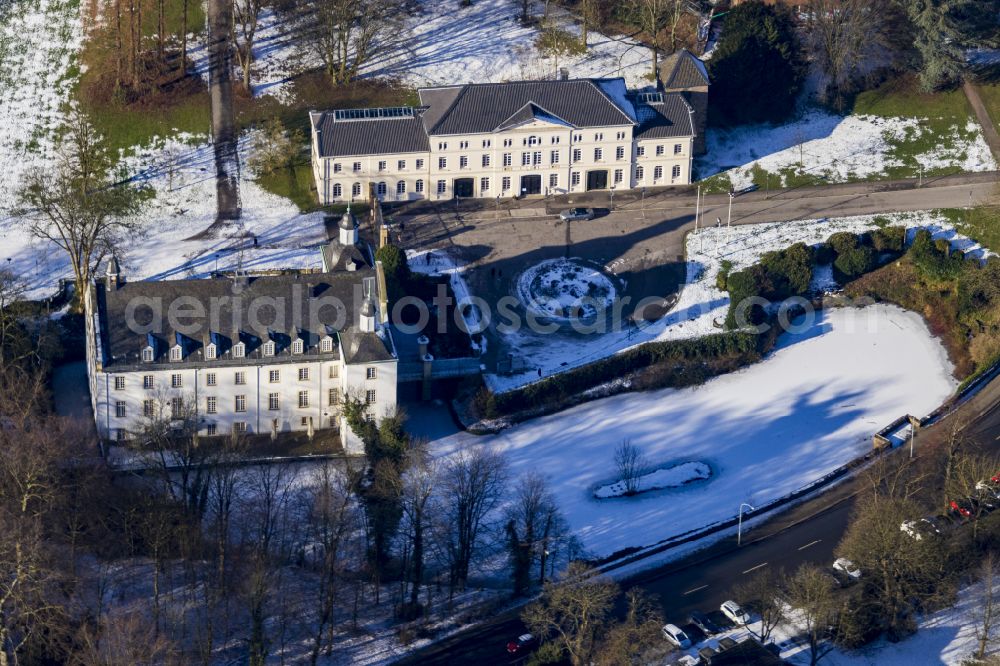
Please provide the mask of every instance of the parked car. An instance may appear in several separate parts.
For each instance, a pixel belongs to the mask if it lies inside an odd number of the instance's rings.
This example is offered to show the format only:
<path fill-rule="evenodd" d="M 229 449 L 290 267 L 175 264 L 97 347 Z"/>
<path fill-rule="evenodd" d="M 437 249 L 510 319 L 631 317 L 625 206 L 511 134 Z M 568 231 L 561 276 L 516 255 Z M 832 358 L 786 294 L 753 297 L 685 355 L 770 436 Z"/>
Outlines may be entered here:
<path fill-rule="evenodd" d="M 533 650 L 537 645 L 537 639 L 530 633 L 525 633 L 508 642 L 507 647 L 507 652 L 512 655 L 523 655 Z"/>
<path fill-rule="evenodd" d="M 695 611 L 690 614 L 690 622 L 696 626 L 707 635 L 721 633 L 722 629 L 705 614 L 699 611 Z"/>
<path fill-rule="evenodd" d="M 720 606 L 721 612 L 732 622 L 739 626 L 748 625 L 751 621 L 749 614 L 734 601 L 728 600 Z"/>
<path fill-rule="evenodd" d="M 759 189 L 759 184 L 754 183 L 747 186 L 731 192 L 731 195 L 735 197 L 745 194 L 753 192 Z"/>
<path fill-rule="evenodd" d="M 842 573 L 856 580 L 862 576 L 861 570 L 850 560 L 846 558 L 837 558 L 833 564 L 833 569 Z"/>
<path fill-rule="evenodd" d="M 675 625 L 667 623 L 662 628 L 662 632 L 665 638 L 672 644 L 681 649 L 686 649 L 690 648 L 692 644 L 690 639 L 685 632 Z"/>
<path fill-rule="evenodd" d="M 917 520 L 912 520 L 906 521 L 901 524 L 900 529 L 902 531 L 912 538 L 918 541 L 922 540 L 926 536 L 940 536 L 941 532 L 931 518 L 922 518 Z"/>
<path fill-rule="evenodd" d="M 970 519 L 973 514 L 971 505 L 966 501 L 959 502 L 954 500 L 952 500 L 948 503 L 952 513 L 959 516 L 964 519 Z"/>
<path fill-rule="evenodd" d="M 1000 486 L 992 482 L 980 481 L 976 484 L 975 488 L 980 497 L 990 497 L 996 499 L 1000 499 Z"/>
<path fill-rule="evenodd" d="M 595 217 L 595 211 L 591 208 L 572 208 L 561 211 L 559 215 L 560 219 L 564 221 L 591 220 Z"/>

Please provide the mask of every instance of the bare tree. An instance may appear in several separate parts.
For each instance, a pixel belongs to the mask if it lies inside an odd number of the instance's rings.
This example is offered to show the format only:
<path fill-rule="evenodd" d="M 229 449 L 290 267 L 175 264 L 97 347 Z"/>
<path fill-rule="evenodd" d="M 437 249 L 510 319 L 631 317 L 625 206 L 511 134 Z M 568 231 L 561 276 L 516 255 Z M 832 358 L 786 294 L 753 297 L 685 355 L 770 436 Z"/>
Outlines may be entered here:
<path fill-rule="evenodd" d="M 446 545 L 450 569 L 450 586 L 452 590 L 463 590 L 468 579 L 470 567 L 485 523 L 502 501 L 507 477 L 506 462 L 501 454 L 485 447 L 477 446 L 459 452 L 450 457 L 445 464 L 441 481 L 441 498 L 445 510 L 443 514 L 447 528 Z"/>
<path fill-rule="evenodd" d="M 533 5 L 533 0 L 514 0 L 516 5 L 519 7 L 520 11 L 518 18 L 521 22 L 521 23 L 526 25 L 530 23 L 531 17 L 531 12 Z"/>
<path fill-rule="evenodd" d="M 634 495 L 638 490 L 639 481 L 647 464 L 641 450 L 628 439 L 624 439 L 616 448 L 614 454 L 614 460 L 619 476 L 620 482 L 624 484 L 626 495 Z"/>
<path fill-rule="evenodd" d="M 401 481 L 402 485 L 401 495 L 403 514 L 403 528 L 409 537 L 410 581 L 409 599 L 404 617 L 415 617 L 423 611 L 419 605 L 419 592 L 424 576 L 428 532 L 430 531 L 431 514 L 438 509 L 435 502 L 435 493 L 440 475 L 438 463 L 427 455 L 422 446 L 416 446 L 410 455 L 410 460 Z"/>
<path fill-rule="evenodd" d="M 248 94 L 252 94 L 251 79 L 251 71 L 254 60 L 253 49 L 261 11 L 263 6 L 263 0 L 233 0 L 233 32 L 232 39 L 235 46 L 237 61 L 242 73 L 242 83 L 245 90 Z"/>
<path fill-rule="evenodd" d="M 1000 621 L 1000 604 L 996 598 L 997 570 L 998 563 L 996 555 L 992 551 L 987 553 L 980 564 L 978 575 L 982 589 L 979 603 L 971 607 L 971 619 L 975 625 L 977 647 L 973 657 L 977 660 L 983 660 L 988 650 L 996 641 L 996 634 L 997 625 Z"/>
<path fill-rule="evenodd" d="M 784 575 L 780 572 L 775 572 L 769 568 L 765 568 L 757 573 L 745 582 L 737 586 L 735 592 L 736 598 L 745 603 L 748 608 L 759 616 L 761 628 L 759 638 L 761 642 L 767 642 L 772 632 L 785 618 L 785 605 L 779 596 L 782 591 Z"/>
<path fill-rule="evenodd" d="M 561 519 L 554 497 L 548 489 L 545 478 L 535 472 L 530 472 L 519 480 L 508 508 L 506 528 L 508 539 L 515 596 L 527 592 L 530 582 L 532 566 L 537 559 L 542 561 L 542 574 L 539 578 L 544 580 L 544 559 L 546 555 L 548 543 L 552 536 L 552 527 L 560 523 Z"/>
<path fill-rule="evenodd" d="M 28 226 L 29 232 L 36 237 L 53 243 L 67 254 L 73 271 L 78 297 L 85 302 L 84 294 L 98 266 L 126 236 L 136 231 L 138 227 L 136 216 L 141 204 L 140 190 L 130 184 L 118 182 L 122 175 L 115 170 L 115 162 L 96 131 L 81 111 L 72 111 L 68 118 L 57 147 L 58 157 L 51 166 L 30 170 L 19 193 L 20 217 Z"/>
<path fill-rule="evenodd" d="M 647 653 L 663 645 L 661 629 L 664 622 L 659 604 L 642 589 L 635 587 L 626 591 L 626 616 L 619 622 L 613 624 L 600 646 L 595 659 L 596 666 L 616 666 L 620 664 L 653 663 L 652 659 L 646 657 Z"/>
<path fill-rule="evenodd" d="M 546 583 L 540 599 L 526 608 L 520 617 L 530 629 L 544 640 L 551 637 L 562 649 L 574 665 L 586 664 L 591 662 L 619 591 L 618 586 L 612 581 L 598 575 L 581 562 L 574 562 L 569 565 L 559 581 Z"/>
<path fill-rule="evenodd" d="M 580 0 L 578 7 L 581 20 L 581 44 L 586 48 L 590 29 L 599 26 L 602 18 L 602 5 L 600 0 Z"/>
<path fill-rule="evenodd" d="M 309 28 L 305 35 L 312 49 L 323 63 L 326 71 L 336 86 L 353 80 L 374 55 L 376 47 L 384 40 L 397 37 L 401 24 L 399 17 L 399 5 L 393 0 L 303 0 L 305 13 L 312 17 L 308 22 Z"/>
<path fill-rule="evenodd" d="M 805 624 L 805 631 L 809 646 L 810 666 L 814 666 L 834 648 L 829 629 L 835 625 L 838 612 L 838 604 L 835 597 L 833 584 L 830 576 L 816 565 L 806 564 L 799 568 L 788 582 L 789 603 L 799 612 L 799 616 Z"/>
<path fill-rule="evenodd" d="M 639 29 L 646 33 L 651 54 L 651 81 L 659 81 L 658 64 L 659 53 L 665 48 L 662 42 L 662 34 L 669 26 L 670 30 L 670 49 L 672 53 L 677 47 L 677 27 L 681 18 L 687 9 L 688 0 L 628 0 L 628 7 Z"/>
<path fill-rule="evenodd" d="M 972 539 L 978 537 L 979 520 L 991 510 L 987 503 L 995 504 L 997 500 L 988 493 L 988 485 L 991 478 L 996 472 L 1000 463 L 996 456 L 989 456 L 970 454 L 958 454 L 951 465 L 945 490 L 947 497 L 960 501 L 967 497 L 977 500 L 967 505 L 972 521 Z"/>

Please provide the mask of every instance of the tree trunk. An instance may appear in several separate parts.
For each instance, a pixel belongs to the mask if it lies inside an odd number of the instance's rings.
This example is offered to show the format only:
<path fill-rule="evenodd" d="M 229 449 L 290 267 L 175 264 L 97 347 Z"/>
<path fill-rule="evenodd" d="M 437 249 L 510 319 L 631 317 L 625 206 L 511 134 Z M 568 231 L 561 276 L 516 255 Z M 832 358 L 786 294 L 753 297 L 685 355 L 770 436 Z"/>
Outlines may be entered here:
<path fill-rule="evenodd" d="M 187 75 L 186 61 L 187 51 L 188 19 L 188 4 L 189 0 L 182 0 L 182 24 L 181 47 L 181 52 L 180 56 L 181 64 L 181 74 L 182 78 Z"/>
<path fill-rule="evenodd" d="M 208 0 L 209 26 L 209 70 L 213 144 L 216 170 L 217 220 L 235 220 L 240 218 L 238 175 L 239 171 L 232 85 L 232 47 L 231 43 L 232 3 L 226 0 Z"/>
<path fill-rule="evenodd" d="M 651 68 L 652 80 L 654 84 L 658 84 L 659 80 L 658 67 L 658 50 L 655 45 L 650 47 L 651 57 Z"/>

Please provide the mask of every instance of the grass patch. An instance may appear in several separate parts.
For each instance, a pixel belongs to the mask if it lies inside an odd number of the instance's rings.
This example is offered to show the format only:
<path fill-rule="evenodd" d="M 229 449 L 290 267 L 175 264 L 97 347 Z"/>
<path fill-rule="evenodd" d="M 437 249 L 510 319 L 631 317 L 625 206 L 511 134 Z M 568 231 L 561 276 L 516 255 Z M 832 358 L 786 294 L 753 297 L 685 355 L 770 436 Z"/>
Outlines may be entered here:
<path fill-rule="evenodd" d="M 942 209 L 937 212 L 949 220 L 960 233 L 974 240 L 983 246 L 995 252 L 1000 252 L 1000 206 L 981 206 L 976 208 L 962 209 Z"/>
<path fill-rule="evenodd" d="M 996 84 L 992 84 L 986 85 L 977 85 L 982 100 L 993 123 L 996 127 L 1000 128 L 1000 85 Z"/>
<path fill-rule="evenodd" d="M 83 107 L 94 126 L 107 140 L 112 149 L 130 153 L 138 146 L 148 145 L 158 138 L 172 137 L 181 132 L 207 137 L 210 132 L 210 111 L 207 95 L 187 96 L 155 111 L 139 108 L 114 104 L 102 104 L 86 103 Z"/>
<path fill-rule="evenodd" d="M 922 92 L 914 79 L 904 78 L 890 81 L 872 90 L 864 91 L 856 97 L 852 113 L 891 117 L 966 119 L 971 116 L 971 109 L 964 94 L 960 89 L 935 93 Z"/>
<path fill-rule="evenodd" d="M 267 191 L 289 199 L 303 212 L 310 212 L 321 209 L 318 204 L 312 170 L 310 163 L 301 163 L 290 169 L 279 169 L 267 174 L 262 174 L 256 178 L 257 184 Z"/>
<path fill-rule="evenodd" d="M 701 186 L 702 194 L 710 194 L 727 193 L 733 189 L 733 184 L 728 173 L 721 172 L 702 180 L 698 184 Z"/>

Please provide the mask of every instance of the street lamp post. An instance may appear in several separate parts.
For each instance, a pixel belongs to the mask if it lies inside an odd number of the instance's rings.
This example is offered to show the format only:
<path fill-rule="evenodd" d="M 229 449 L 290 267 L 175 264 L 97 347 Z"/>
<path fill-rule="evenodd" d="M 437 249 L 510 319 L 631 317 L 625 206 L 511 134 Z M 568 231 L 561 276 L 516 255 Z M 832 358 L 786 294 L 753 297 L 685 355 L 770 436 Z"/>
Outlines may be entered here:
<path fill-rule="evenodd" d="M 614 209 L 613 199 L 615 190 L 615 186 L 613 184 L 610 189 L 610 210 L 613 211 Z"/>
<path fill-rule="evenodd" d="M 729 196 L 729 204 L 727 218 L 727 243 L 730 239 L 731 227 L 731 216 L 733 203 L 735 196 L 734 192 L 730 191 Z"/>
<path fill-rule="evenodd" d="M 751 511 L 755 511 L 755 507 L 747 503 L 741 503 L 739 510 L 738 531 L 738 546 L 741 545 L 742 519 L 744 506 Z"/>
<path fill-rule="evenodd" d="M 646 192 L 646 188 L 642 186 L 641 191 L 641 209 L 643 218 L 645 219 L 644 198 Z"/>
<path fill-rule="evenodd" d="M 500 214 L 500 197 L 501 196 L 497 195 L 496 200 L 496 218 L 499 222 Z"/>

